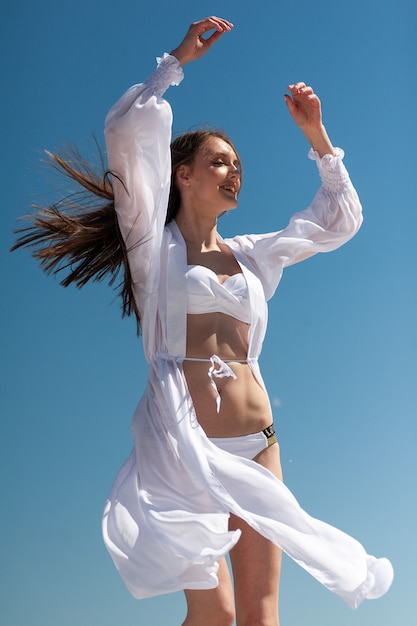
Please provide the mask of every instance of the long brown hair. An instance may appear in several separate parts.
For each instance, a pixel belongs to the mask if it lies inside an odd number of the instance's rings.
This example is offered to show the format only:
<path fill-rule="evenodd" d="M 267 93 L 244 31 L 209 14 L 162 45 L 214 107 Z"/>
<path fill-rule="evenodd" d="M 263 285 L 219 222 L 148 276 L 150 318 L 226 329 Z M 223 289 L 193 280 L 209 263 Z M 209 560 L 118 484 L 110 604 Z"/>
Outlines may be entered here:
<path fill-rule="evenodd" d="M 75 191 L 44 207 L 35 205 L 36 212 L 26 217 L 30 225 L 14 230 L 18 237 L 11 251 L 24 247 L 30 248 L 34 257 L 46 273 L 55 275 L 68 270 L 60 284 L 65 287 L 74 284 L 80 288 L 90 281 L 100 281 L 106 278 L 112 287 L 121 271 L 123 280 L 115 287 L 122 301 L 122 316 L 136 315 L 138 335 L 141 328 L 141 317 L 134 298 L 126 246 L 118 225 L 111 176 L 117 177 L 124 184 L 117 175 L 106 170 L 102 151 L 98 148 L 100 166 L 93 165 L 81 156 L 77 148 L 69 147 L 53 153 L 48 151 L 46 163 L 58 173 L 75 185 Z M 166 224 L 174 219 L 180 206 L 180 194 L 175 182 L 176 171 L 181 164 L 192 164 L 196 154 L 210 136 L 218 137 L 229 143 L 235 152 L 234 146 L 223 131 L 206 129 L 188 132 L 174 139 L 171 145 L 172 177 L 167 211 Z"/>

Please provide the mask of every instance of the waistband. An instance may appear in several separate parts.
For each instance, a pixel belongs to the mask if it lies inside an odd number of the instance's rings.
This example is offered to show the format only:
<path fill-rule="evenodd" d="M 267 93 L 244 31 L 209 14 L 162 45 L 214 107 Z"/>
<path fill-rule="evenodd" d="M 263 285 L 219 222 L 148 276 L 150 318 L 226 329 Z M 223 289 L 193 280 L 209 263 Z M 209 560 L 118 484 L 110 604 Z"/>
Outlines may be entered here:
<path fill-rule="evenodd" d="M 235 455 L 249 459 L 253 459 L 264 449 L 277 443 L 277 438 L 273 423 L 271 425 L 259 432 L 241 436 L 223 437 L 209 437 L 210 441 L 223 450 Z"/>
<path fill-rule="evenodd" d="M 227 437 L 209 437 L 210 440 L 214 442 L 231 442 L 243 440 L 255 440 L 261 436 L 265 437 L 266 444 L 266 448 L 278 442 L 277 435 L 273 423 L 261 431 L 247 435 Z"/>

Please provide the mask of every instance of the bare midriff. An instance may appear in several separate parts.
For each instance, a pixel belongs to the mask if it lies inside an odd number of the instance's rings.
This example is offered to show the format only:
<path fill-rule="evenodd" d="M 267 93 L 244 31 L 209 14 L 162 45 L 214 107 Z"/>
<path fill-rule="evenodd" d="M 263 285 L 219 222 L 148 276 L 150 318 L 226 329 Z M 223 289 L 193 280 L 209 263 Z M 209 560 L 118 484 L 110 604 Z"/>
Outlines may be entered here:
<path fill-rule="evenodd" d="M 255 378 L 248 364 L 239 362 L 247 359 L 249 325 L 222 313 L 208 313 L 187 315 L 187 357 L 206 359 L 208 361 L 184 361 L 183 366 L 188 388 L 194 405 L 199 423 L 209 437 L 229 437 L 245 435 L 261 431 L 273 422 L 267 395 Z M 221 400 L 219 414 L 216 410 L 216 393 L 207 374 L 211 365 L 209 359 L 214 354 L 227 363 L 236 375 L 236 380 L 231 377 L 214 378 Z"/>

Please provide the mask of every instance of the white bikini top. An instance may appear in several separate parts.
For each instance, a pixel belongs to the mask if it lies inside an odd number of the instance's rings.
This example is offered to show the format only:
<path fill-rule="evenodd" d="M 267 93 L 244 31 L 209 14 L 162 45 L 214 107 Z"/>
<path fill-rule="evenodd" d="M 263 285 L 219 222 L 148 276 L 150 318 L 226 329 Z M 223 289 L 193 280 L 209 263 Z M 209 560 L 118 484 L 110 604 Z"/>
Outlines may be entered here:
<path fill-rule="evenodd" d="M 246 323 L 250 323 L 250 312 L 248 287 L 245 279 L 242 273 L 238 273 L 231 276 L 223 283 L 220 283 L 216 274 L 210 269 L 204 266 L 198 265 L 189 265 L 186 274 L 187 306 L 187 313 L 192 314 L 201 314 L 215 312 L 220 312 L 226 314 Z"/>

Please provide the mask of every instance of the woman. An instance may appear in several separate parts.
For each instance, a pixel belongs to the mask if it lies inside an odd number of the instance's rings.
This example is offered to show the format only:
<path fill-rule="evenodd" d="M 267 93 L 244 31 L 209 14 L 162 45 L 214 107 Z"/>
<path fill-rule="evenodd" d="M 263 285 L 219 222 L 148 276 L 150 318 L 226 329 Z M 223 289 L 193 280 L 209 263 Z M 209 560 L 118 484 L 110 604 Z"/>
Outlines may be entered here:
<path fill-rule="evenodd" d="M 121 244 L 128 257 L 124 310 L 134 309 L 142 326 L 144 351 L 149 364 L 149 382 L 132 421 L 133 451 L 116 478 L 104 511 L 103 532 L 105 543 L 130 592 L 136 597 L 142 598 L 184 589 L 188 608 L 185 626 L 233 624 L 236 613 L 237 625 L 277 626 L 281 549 L 354 608 L 364 599 L 380 597 L 389 588 L 393 574 L 389 561 L 369 556 L 356 540 L 305 513 L 282 482 L 279 449 L 272 421 L 272 411 L 257 362 L 266 330 L 266 301 L 273 296 L 284 267 L 322 251 L 333 250 L 349 240 L 361 225 L 361 206 L 341 160 L 343 151 L 333 147 L 322 124 L 319 98 L 303 82 L 290 86 L 286 101 L 289 112 L 311 145 L 310 157 L 317 162 L 323 185 L 307 211 L 296 214 L 284 231 L 223 240 L 217 232 L 218 215 L 235 208 L 241 185 L 241 164 L 234 146 L 223 133 L 206 131 L 185 134 L 170 145 L 172 116 L 170 106 L 162 97 L 169 85 L 178 85 L 183 77 L 182 66 L 201 57 L 233 24 L 213 16 L 191 25 L 181 45 L 158 61 L 158 68 L 143 84 L 133 86 L 107 114 L 105 135 Z M 49 228 L 45 222 L 37 222 L 38 232 L 22 239 L 19 245 L 32 245 L 43 240 L 38 227 Z M 37 252 L 49 270 L 55 266 L 58 249 L 48 255 Z M 224 557 L 229 551 L 233 571 L 234 591 Z M 82 273 L 69 278 L 82 284 Z M 72 177 L 82 179 L 67 168 Z"/>

